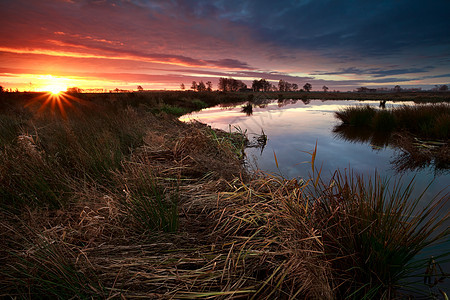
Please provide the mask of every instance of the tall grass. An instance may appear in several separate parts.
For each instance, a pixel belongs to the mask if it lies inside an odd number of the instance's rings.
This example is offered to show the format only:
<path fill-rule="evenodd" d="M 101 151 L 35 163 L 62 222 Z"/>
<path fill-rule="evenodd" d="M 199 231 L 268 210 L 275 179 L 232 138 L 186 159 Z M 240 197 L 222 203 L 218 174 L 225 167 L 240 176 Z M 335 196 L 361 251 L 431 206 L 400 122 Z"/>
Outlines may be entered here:
<path fill-rule="evenodd" d="M 9 291 L 10 295 L 16 294 L 25 296 L 31 299 L 44 299 L 48 298 L 67 299 L 71 298 L 86 299 L 94 297 L 105 297 L 105 292 L 103 288 L 96 279 L 95 274 L 88 264 L 76 252 L 73 245 L 68 244 L 58 240 L 54 240 L 49 237 L 41 236 L 34 236 L 37 240 L 33 241 L 27 246 L 31 247 L 25 252 L 13 251 L 13 258 L 8 262 L 6 267 L 0 270 L 1 274 L 6 277 L 9 282 L 9 286 L 3 286 L 4 291 Z"/>
<path fill-rule="evenodd" d="M 420 273 L 426 277 L 427 260 L 419 259 L 419 255 L 432 245 L 444 240 L 449 236 L 450 230 L 443 228 L 450 217 L 450 213 L 444 213 L 443 210 L 448 199 L 448 195 L 432 199 L 424 206 L 422 197 L 412 198 L 411 193 L 414 184 L 412 180 L 405 188 L 398 181 L 390 186 L 388 181 L 376 174 L 374 178 L 367 178 L 349 173 L 341 173 L 337 172 L 330 183 L 322 187 L 318 204 L 317 215 L 323 238 L 325 255 L 331 263 L 337 279 L 338 295 L 356 299 L 391 299 L 399 296 L 398 292 L 400 288 L 404 290 L 417 288 L 420 283 L 412 279 Z M 428 288 L 422 284 L 422 290 L 426 295 Z M 423 284 L 423 277 L 418 280 Z"/>
<path fill-rule="evenodd" d="M 143 170 L 130 164 L 125 168 L 129 168 L 127 174 L 132 176 L 132 178 L 122 178 L 125 182 L 123 191 L 125 196 L 122 202 L 128 214 L 138 229 L 144 232 L 162 231 L 165 232 L 177 232 L 179 224 L 179 192 L 177 187 L 170 190 L 158 184 L 156 177 L 147 170 Z"/>
<path fill-rule="evenodd" d="M 377 131 L 395 131 L 405 130 L 413 134 L 423 137 L 429 138 L 448 139 L 448 135 L 450 127 L 450 105 L 446 103 L 441 104 L 406 106 L 397 107 L 387 110 L 380 110 L 367 106 L 350 107 L 342 109 L 335 113 L 335 116 L 345 124 L 353 126 L 362 126 L 370 128 Z"/>

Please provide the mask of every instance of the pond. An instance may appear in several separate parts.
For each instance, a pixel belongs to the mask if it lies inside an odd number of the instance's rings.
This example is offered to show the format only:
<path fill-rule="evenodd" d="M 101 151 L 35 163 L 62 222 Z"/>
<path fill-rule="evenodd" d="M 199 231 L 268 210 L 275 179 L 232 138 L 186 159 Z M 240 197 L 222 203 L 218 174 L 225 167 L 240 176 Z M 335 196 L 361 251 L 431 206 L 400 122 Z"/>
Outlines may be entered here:
<path fill-rule="evenodd" d="M 233 105 L 214 107 L 180 117 L 182 121 L 196 120 L 226 131 L 239 129 L 247 132 L 250 138 L 257 137 L 263 132 L 267 135 L 267 141 L 264 147 L 246 148 L 246 155 L 249 168 L 282 175 L 286 178 L 307 178 L 311 171 L 311 152 L 317 147 L 316 166 L 321 167 L 323 179 L 329 179 L 335 170 L 349 170 L 365 176 L 373 176 L 376 172 L 384 178 L 390 178 L 392 184 L 396 180 L 401 181 L 404 187 L 414 178 L 414 188 L 411 197 L 417 197 L 429 186 L 421 200 L 421 204 L 425 205 L 440 192 L 442 196 L 449 193 L 450 181 L 450 169 L 447 161 L 442 162 L 435 158 L 424 162 L 414 162 L 409 154 L 393 145 L 389 135 L 375 135 L 367 131 L 342 127 L 333 112 L 348 106 L 361 105 L 381 106 L 379 101 L 329 100 L 281 100 L 262 100 L 250 103 L 245 102 Z M 450 246 L 450 239 L 446 239 L 443 244 L 434 246 L 430 253 L 440 253 L 447 252 Z M 386 108 L 401 105 L 416 105 L 412 102 L 386 102 Z M 441 215 L 445 215 L 450 209 L 450 201 L 447 201 Z M 449 271 L 450 263 L 445 263 L 440 266 Z M 449 221 L 443 227 L 449 227 Z M 429 257 L 425 252 L 423 257 Z"/>
<path fill-rule="evenodd" d="M 233 105 L 213 107 L 181 117 L 181 121 L 197 120 L 213 127 L 228 131 L 238 129 L 247 132 L 250 138 L 256 137 L 263 132 L 267 135 L 267 142 L 264 147 L 246 149 L 247 161 L 251 169 L 257 169 L 267 172 L 280 174 L 286 178 L 302 178 L 307 177 L 311 171 L 311 156 L 308 152 L 312 152 L 317 144 L 316 166 L 322 167 L 322 178 L 330 178 L 332 173 L 338 169 L 342 171 L 350 169 L 357 173 L 372 176 L 377 172 L 383 177 L 387 177 L 393 180 L 401 180 L 405 185 L 414 178 L 414 192 L 418 195 L 431 183 L 423 199 L 428 199 L 441 191 L 448 192 L 450 180 L 450 170 L 447 165 L 431 159 L 428 164 L 424 163 L 412 164 L 408 159 L 408 154 L 389 143 L 389 136 L 375 135 L 363 130 L 355 131 L 340 127 L 340 122 L 334 116 L 334 112 L 341 108 L 352 105 L 363 105 L 380 106 L 380 101 L 330 100 L 275 100 L 265 100 L 250 104 L 245 102 Z M 385 106 L 416 105 L 412 102 L 387 102 Z"/>

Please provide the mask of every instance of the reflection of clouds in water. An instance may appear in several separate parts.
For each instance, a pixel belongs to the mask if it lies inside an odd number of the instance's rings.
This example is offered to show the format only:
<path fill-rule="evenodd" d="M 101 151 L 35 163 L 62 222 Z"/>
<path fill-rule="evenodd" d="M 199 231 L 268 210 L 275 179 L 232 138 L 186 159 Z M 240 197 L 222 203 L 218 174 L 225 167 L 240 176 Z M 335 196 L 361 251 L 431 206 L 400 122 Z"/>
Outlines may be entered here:
<path fill-rule="evenodd" d="M 267 135 L 268 139 L 264 152 L 260 154 L 260 149 L 246 149 L 247 156 L 257 158 L 257 166 L 264 171 L 278 173 L 272 152 L 276 153 L 278 162 L 283 175 L 289 177 L 307 176 L 311 166 L 301 162 L 310 161 L 311 157 L 303 151 L 312 151 L 317 140 L 318 148 L 316 163 L 319 167 L 323 163 L 323 175 L 329 178 L 331 173 L 338 169 L 344 170 L 350 167 L 359 174 L 373 175 L 376 170 L 383 176 L 398 178 L 390 163 L 395 156 L 395 150 L 386 143 L 382 136 L 374 136 L 369 134 L 360 141 L 353 141 L 336 137 L 333 128 L 339 123 L 334 117 L 334 112 L 349 105 L 368 105 L 379 106 L 379 101 L 329 101 L 313 100 L 306 107 L 302 100 L 279 108 L 277 100 L 265 104 L 265 109 L 253 105 L 253 115 L 247 116 L 240 110 L 247 102 L 240 103 L 236 108 L 212 108 L 191 115 L 190 118 L 197 119 L 202 122 L 227 131 L 234 126 L 238 126 L 243 130 L 255 134 L 260 134 L 262 128 Z M 410 172 L 402 175 L 405 180 L 410 180 L 416 174 L 416 189 L 418 193 L 423 191 L 434 177 L 433 172 L 427 167 L 422 170 Z M 426 194 L 434 194 L 444 188 L 449 188 L 444 184 L 450 181 L 450 174 L 437 176 L 434 184 Z M 400 102 L 393 104 L 396 106 L 405 104 L 405 102 Z M 389 101 L 385 106 L 390 106 Z"/>

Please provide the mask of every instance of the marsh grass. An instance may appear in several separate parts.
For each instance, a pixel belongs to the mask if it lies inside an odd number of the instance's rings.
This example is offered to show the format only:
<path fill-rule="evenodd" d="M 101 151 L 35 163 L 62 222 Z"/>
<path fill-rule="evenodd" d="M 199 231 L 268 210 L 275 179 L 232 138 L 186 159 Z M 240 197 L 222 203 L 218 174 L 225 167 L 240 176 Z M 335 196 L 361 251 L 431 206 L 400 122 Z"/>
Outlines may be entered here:
<path fill-rule="evenodd" d="M 355 106 L 340 110 L 335 113 L 335 116 L 339 119 L 345 124 L 353 126 L 370 126 L 375 115 L 377 111 L 372 107 L 367 105 L 365 106 Z"/>
<path fill-rule="evenodd" d="M 427 260 L 418 259 L 418 255 L 434 244 L 447 238 L 450 232 L 442 228 L 449 218 L 449 213 L 442 213 L 449 195 L 432 198 L 424 206 L 422 197 L 412 198 L 411 193 L 414 184 L 412 180 L 405 188 L 399 182 L 389 185 L 389 181 L 376 174 L 373 178 L 367 178 L 349 173 L 338 173 L 333 178 L 330 184 L 322 187 L 321 200 L 318 204 L 320 208 L 318 215 L 320 221 L 319 225 L 323 230 L 324 253 L 336 272 L 340 295 L 357 299 L 390 299 L 399 296 L 397 292 L 400 288 L 405 290 L 418 288 L 411 278 L 418 277 L 418 272 L 422 272 L 422 279 L 426 276 Z M 422 291 L 428 290 L 423 286 Z"/>
<path fill-rule="evenodd" d="M 29 243 L 26 252 L 18 251 L 12 251 L 12 259 L 8 262 L 6 267 L 1 270 L 2 275 L 6 277 L 9 282 L 9 286 L 2 286 L 12 295 L 26 295 L 30 298 L 43 298 L 52 297 L 60 299 L 66 299 L 75 297 L 81 299 L 87 299 L 93 297 L 100 297 L 104 296 L 104 292 L 103 288 L 96 279 L 95 273 L 78 251 L 76 246 L 65 243 L 60 240 L 55 240 L 48 236 L 38 235 L 32 234 L 33 240 L 29 237 L 25 239 L 25 243 Z"/>
<path fill-rule="evenodd" d="M 177 232 L 179 224 L 179 195 L 178 186 L 170 189 L 164 187 L 157 182 L 157 178 L 148 170 L 137 168 L 132 164 L 128 164 L 127 169 L 133 168 L 135 170 L 128 170 L 127 175 L 133 175 L 134 178 L 124 178 L 123 191 L 125 198 L 121 201 L 126 210 L 138 229 L 144 232 L 162 231 L 165 232 Z"/>
<path fill-rule="evenodd" d="M 367 127 L 377 131 L 383 131 L 387 132 L 404 130 L 421 137 L 443 139 L 448 139 L 448 135 L 450 126 L 450 105 L 447 103 L 439 104 L 407 106 L 406 105 L 385 110 L 381 110 L 373 108 L 369 106 L 361 106 L 347 107 L 336 112 L 335 116 L 345 124 L 353 126 L 363 127 Z"/>

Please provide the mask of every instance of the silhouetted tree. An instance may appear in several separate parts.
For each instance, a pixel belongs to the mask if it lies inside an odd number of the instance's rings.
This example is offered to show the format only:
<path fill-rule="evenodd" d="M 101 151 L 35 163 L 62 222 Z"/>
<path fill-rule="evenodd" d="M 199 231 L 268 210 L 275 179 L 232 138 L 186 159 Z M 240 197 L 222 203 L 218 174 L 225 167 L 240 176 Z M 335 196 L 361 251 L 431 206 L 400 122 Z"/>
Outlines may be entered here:
<path fill-rule="evenodd" d="M 400 86 L 398 85 L 396 85 L 393 90 L 396 92 L 400 92 L 402 90 Z"/>
<path fill-rule="evenodd" d="M 304 90 L 308 92 L 310 92 L 312 88 L 312 85 L 310 83 L 306 83 L 303 87 Z"/>
<path fill-rule="evenodd" d="M 292 85 L 292 89 L 293 91 L 297 91 L 299 87 L 298 88 L 298 84 L 294 83 Z"/>
<path fill-rule="evenodd" d="M 253 80 L 252 85 L 252 89 L 254 92 L 258 92 L 261 91 L 262 87 L 261 88 L 260 80 L 255 80 L 257 79 Z"/>
<path fill-rule="evenodd" d="M 4 91 L 4 90 L 3 86 L 0 86 L 0 93 L 3 93 Z"/>
<path fill-rule="evenodd" d="M 270 82 L 269 82 L 265 79 L 261 79 L 259 80 L 253 80 L 252 85 L 252 90 L 255 91 L 269 91 L 271 90 L 271 86 Z"/>
<path fill-rule="evenodd" d="M 448 86 L 447 85 L 443 85 L 439 87 L 439 91 L 448 91 Z"/>
<path fill-rule="evenodd" d="M 198 85 L 197 86 L 197 90 L 198 92 L 202 92 L 206 91 L 206 87 L 204 83 L 202 82 L 204 81 L 200 81 Z"/>
<path fill-rule="evenodd" d="M 229 91 L 236 91 L 243 90 L 247 88 L 247 85 L 244 83 L 242 81 L 231 78 L 219 78 L 219 81 L 218 86 L 219 90 L 226 92 Z"/>
<path fill-rule="evenodd" d="M 70 93 L 79 93 L 81 90 L 77 87 L 69 87 L 71 88 L 67 88 L 67 92 Z M 115 91 L 118 92 L 118 91 L 117 87 Z"/>
<path fill-rule="evenodd" d="M 212 91 L 212 82 L 211 81 L 207 81 L 206 83 L 207 89 L 207 91 Z"/>
<path fill-rule="evenodd" d="M 328 87 L 324 85 L 322 88 L 324 92 L 327 92 L 329 88 Z"/>
<path fill-rule="evenodd" d="M 197 81 L 192 81 L 191 89 L 194 91 L 198 90 L 197 89 L 197 85 L 198 86 L 196 82 Z"/>
<path fill-rule="evenodd" d="M 182 84 L 181 82 L 180 89 L 184 91 L 185 90 L 185 86 L 183 82 Z"/>
<path fill-rule="evenodd" d="M 137 88 L 138 91 L 142 92 L 144 90 L 142 86 L 138 85 Z"/>

